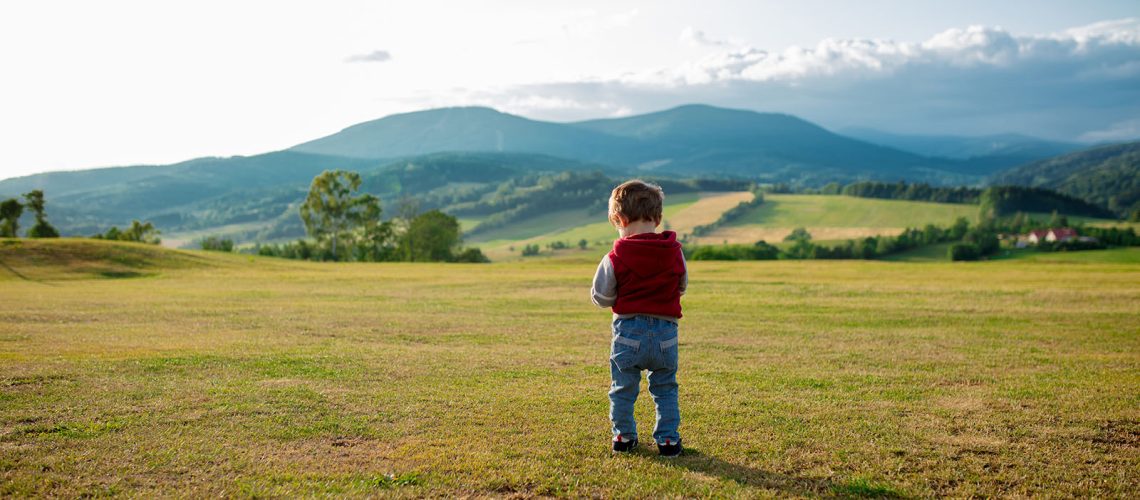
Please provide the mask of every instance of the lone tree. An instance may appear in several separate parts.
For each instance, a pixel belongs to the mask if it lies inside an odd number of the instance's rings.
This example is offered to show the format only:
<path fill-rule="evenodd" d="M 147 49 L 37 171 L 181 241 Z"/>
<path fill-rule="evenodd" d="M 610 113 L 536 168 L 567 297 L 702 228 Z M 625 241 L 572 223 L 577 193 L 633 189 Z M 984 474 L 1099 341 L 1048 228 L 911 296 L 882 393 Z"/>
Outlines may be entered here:
<path fill-rule="evenodd" d="M 408 228 L 404 234 L 402 244 L 409 261 L 450 261 L 453 257 L 453 250 L 460 242 L 459 225 L 457 219 L 438 210 L 431 210 L 417 216 L 409 223 Z"/>
<path fill-rule="evenodd" d="M 26 206 L 35 213 L 35 225 L 28 232 L 28 237 L 33 238 L 58 238 L 59 234 L 57 230 L 47 222 L 46 217 L 44 195 L 42 190 L 34 190 L 23 195 L 27 202 Z"/>
<path fill-rule="evenodd" d="M 381 212 L 378 198 L 369 194 L 352 196 L 362 183 L 358 173 L 341 170 L 326 171 L 314 178 L 307 197 L 300 208 L 300 215 L 304 223 L 308 234 L 319 240 L 331 239 L 332 255 L 337 258 L 338 241 L 347 237 L 352 229 L 370 220 L 378 220 Z"/>
<path fill-rule="evenodd" d="M 813 251 L 812 236 L 805 228 L 800 227 L 794 229 L 791 233 L 784 238 L 784 241 L 795 243 L 788 249 L 788 255 L 793 258 L 798 259 L 806 259 L 811 257 Z"/>
<path fill-rule="evenodd" d="M 0 202 L 0 237 L 5 237 L 16 238 L 19 225 L 19 219 L 23 212 L 23 206 L 16 197 Z"/>
<path fill-rule="evenodd" d="M 116 232 L 118 240 L 153 244 L 159 244 L 162 242 L 157 235 L 161 233 L 150 221 L 142 222 L 133 219 L 131 226 L 124 230 L 120 231 L 116 227 L 111 228 Z"/>

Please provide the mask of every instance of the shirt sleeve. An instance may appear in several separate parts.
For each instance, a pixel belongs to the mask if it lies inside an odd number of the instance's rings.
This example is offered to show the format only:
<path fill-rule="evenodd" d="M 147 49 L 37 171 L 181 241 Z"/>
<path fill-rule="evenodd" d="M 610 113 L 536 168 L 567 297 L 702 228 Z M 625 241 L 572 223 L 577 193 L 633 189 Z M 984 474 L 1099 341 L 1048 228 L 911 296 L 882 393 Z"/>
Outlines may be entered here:
<path fill-rule="evenodd" d="M 682 255 L 682 262 L 684 270 L 680 278 L 679 289 L 680 295 L 684 295 L 686 291 L 688 283 L 687 263 L 686 262 L 683 253 Z"/>
<path fill-rule="evenodd" d="M 591 299 L 593 303 L 599 307 L 612 307 L 616 301 L 617 293 L 616 294 L 617 282 L 616 277 L 612 263 L 608 255 L 603 258 L 598 267 L 594 278 L 591 293 Z"/>

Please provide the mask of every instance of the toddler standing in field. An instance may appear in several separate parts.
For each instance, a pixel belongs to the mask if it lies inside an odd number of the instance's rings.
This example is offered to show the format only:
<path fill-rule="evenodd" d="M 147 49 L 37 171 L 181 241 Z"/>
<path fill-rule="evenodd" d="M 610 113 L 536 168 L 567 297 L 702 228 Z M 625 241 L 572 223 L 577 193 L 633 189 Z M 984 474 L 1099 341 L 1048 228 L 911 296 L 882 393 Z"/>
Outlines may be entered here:
<path fill-rule="evenodd" d="M 682 446 L 678 428 L 680 421 L 676 375 L 678 364 L 678 321 L 681 316 L 680 297 L 687 287 L 687 271 L 680 244 L 673 231 L 655 232 L 662 219 L 664 193 L 659 186 L 632 179 L 614 189 L 609 200 L 609 219 L 619 231 L 620 239 L 616 240 L 612 251 L 602 259 L 593 281 L 592 300 L 598 307 L 612 307 L 614 320 L 610 362 L 612 383 L 609 393 L 613 436 L 612 449 L 616 452 L 633 451 L 639 442 L 633 408 L 639 392 L 642 370 L 648 370 L 649 389 L 656 407 L 656 424 L 653 436 L 661 456 L 673 457 L 681 454 Z"/>

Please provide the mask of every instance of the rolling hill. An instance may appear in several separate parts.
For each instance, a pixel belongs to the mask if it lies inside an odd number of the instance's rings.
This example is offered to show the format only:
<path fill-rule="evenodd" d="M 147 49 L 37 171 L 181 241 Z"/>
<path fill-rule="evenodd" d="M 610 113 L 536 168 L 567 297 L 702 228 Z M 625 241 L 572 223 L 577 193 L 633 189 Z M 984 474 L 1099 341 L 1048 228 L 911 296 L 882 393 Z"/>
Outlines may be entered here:
<path fill-rule="evenodd" d="M 456 196 L 477 186 L 494 188 L 507 179 L 542 172 L 588 170 L 597 167 L 572 160 L 537 155 L 504 153 L 442 153 L 388 161 L 285 151 L 247 157 L 205 158 L 167 166 L 141 166 L 42 174 L 0 181 L 0 198 L 16 196 L 33 189 L 43 189 L 47 195 L 49 219 L 66 235 L 88 235 L 105 231 L 110 225 L 127 225 L 132 219 L 151 220 L 169 237 L 182 240 L 211 231 L 242 241 L 299 237 L 303 234 L 296 210 L 314 176 L 325 170 L 342 169 L 363 173 L 365 191 L 379 195 L 389 206 L 404 194 L 419 198 L 428 209 L 454 202 Z M 31 213 L 21 226 L 28 227 Z"/>
<path fill-rule="evenodd" d="M 788 178 L 814 183 L 837 179 L 876 178 L 895 180 L 900 177 L 944 182 L 962 176 L 961 166 L 951 161 L 924 157 L 834 134 L 819 126 L 790 115 L 718 108 L 704 105 L 687 105 L 663 111 L 630 117 L 578 122 L 573 126 L 640 141 L 645 146 L 637 153 L 635 166 L 676 172 L 709 174 L 714 173 L 773 179 Z"/>
<path fill-rule="evenodd" d="M 1101 205 L 1122 216 L 1130 214 L 1140 209 L 1140 141 L 1128 143 L 1097 147 L 1034 162 L 1001 172 L 991 179 L 991 184 L 1006 184 L 1048 188 Z"/>
<path fill-rule="evenodd" d="M 596 212 L 614 178 L 633 176 L 651 177 L 665 186 L 668 193 L 748 191 L 750 181 L 812 185 L 868 179 L 956 184 L 980 183 L 987 168 L 967 160 L 928 157 L 846 137 L 790 115 L 689 105 L 644 115 L 569 123 L 542 122 L 478 107 L 437 109 L 387 116 L 279 152 L 224 158 L 202 158 L 166 166 L 148 165 L 41 174 L 0 181 L 0 198 L 20 195 L 36 188 L 46 191 L 49 219 L 66 235 L 90 235 L 136 219 L 154 221 L 167 240 L 187 243 L 206 235 L 221 235 L 243 242 L 291 239 L 304 234 L 296 211 L 313 177 L 326 169 L 344 169 L 362 173 L 364 190 L 380 197 L 389 213 L 394 203 L 406 196 L 417 198 L 424 209 L 441 208 L 461 218 L 471 235 L 538 216 L 551 215 L 577 206 Z M 1129 182 L 1088 186 L 1086 182 L 1122 178 L 1136 162 L 1110 162 L 1094 175 L 1052 180 L 1068 161 L 1063 159 L 1038 164 L 1049 176 L 1017 181 L 1032 185 L 1065 186 L 1080 196 L 1090 192 L 1099 202 L 1127 208 L 1136 204 Z M 1077 158 L 1092 160 L 1105 154 L 1091 152 Z M 707 179 L 686 185 L 678 179 Z M 21 225 L 30 226 L 30 212 Z"/>
<path fill-rule="evenodd" d="M 845 137 L 790 115 L 718 108 L 704 105 L 687 105 L 659 112 L 630 117 L 561 124 L 531 120 L 485 108 L 444 108 L 394 115 L 352 126 L 329 136 L 295 146 L 292 151 L 361 158 L 386 158 L 442 151 L 481 151 L 537 153 L 655 173 L 688 176 L 703 175 L 729 176 L 761 180 L 823 183 L 833 180 L 871 178 L 893 180 L 903 178 L 942 183 L 976 180 L 976 170 L 959 161 L 929 158 Z"/>

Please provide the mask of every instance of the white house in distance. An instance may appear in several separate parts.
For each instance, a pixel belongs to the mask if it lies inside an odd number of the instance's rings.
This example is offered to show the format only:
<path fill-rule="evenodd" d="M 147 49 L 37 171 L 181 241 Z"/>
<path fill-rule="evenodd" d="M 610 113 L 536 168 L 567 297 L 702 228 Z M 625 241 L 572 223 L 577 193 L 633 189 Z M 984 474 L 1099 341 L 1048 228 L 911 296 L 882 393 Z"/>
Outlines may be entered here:
<path fill-rule="evenodd" d="M 1071 228 L 1059 228 L 1057 229 L 1049 229 L 1045 236 L 1045 241 L 1052 242 L 1064 242 L 1078 239 L 1078 235 L 1076 230 Z"/>
<path fill-rule="evenodd" d="M 1052 228 L 1045 230 L 1033 230 L 1026 234 L 1019 237 L 1016 246 L 1019 248 L 1023 248 L 1029 245 L 1037 245 L 1043 242 L 1066 242 L 1075 240 L 1086 241 L 1096 241 L 1092 238 L 1081 238 L 1075 229 L 1071 228 Z"/>

